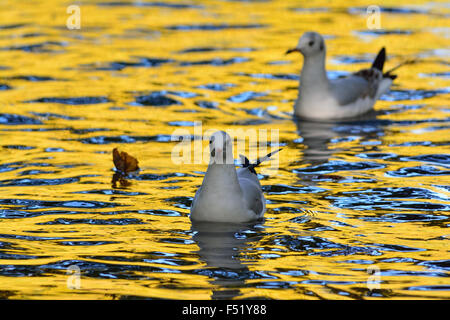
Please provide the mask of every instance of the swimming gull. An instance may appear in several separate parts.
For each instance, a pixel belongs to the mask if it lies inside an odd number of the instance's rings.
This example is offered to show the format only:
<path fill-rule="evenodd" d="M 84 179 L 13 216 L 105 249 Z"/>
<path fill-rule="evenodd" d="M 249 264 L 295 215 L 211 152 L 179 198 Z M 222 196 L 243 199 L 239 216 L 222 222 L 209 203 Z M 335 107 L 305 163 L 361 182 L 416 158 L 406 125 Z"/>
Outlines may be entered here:
<path fill-rule="evenodd" d="M 266 209 L 266 203 L 259 180 L 256 173 L 255 168 L 262 162 L 267 160 L 280 149 L 270 153 L 266 156 L 258 159 L 255 163 L 252 163 L 245 157 L 241 155 L 242 167 L 237 170 L 235 168 L 232 149 L 232 141 L 229 135 L 223 131 L 218 131 L 213 134 L 210 139 L 210 148 L 211 158 L 202 185 L 197 191 L 191 206 L 191 213 L 190 218 L 194 221 L 227 222 L 241 223 L 261 219 Z"/>
<path fill-rule="evenodd" d="M 327 77 L 325 66 L 326 49 L 323 37 L 318 32 L 306 32 L 301 37 L 296 47 L 287 51 L 286 54 L 293 52 L 300 52 L 304 57 L 304 62 L 301 74 L 298 97 L 294 106 L 294 116 L 320 120 L 349 118 L 358 116 L 371 110 L 373 106 L 382 94 L 388 91 L 396 75 L 390 74 L 395 68 L 383 74 L 383 67 L 386 57 L 386 52 L 384 46 L 378 53 L 370 68 L 361 70 L 344 77 L 331 80 Z"/>

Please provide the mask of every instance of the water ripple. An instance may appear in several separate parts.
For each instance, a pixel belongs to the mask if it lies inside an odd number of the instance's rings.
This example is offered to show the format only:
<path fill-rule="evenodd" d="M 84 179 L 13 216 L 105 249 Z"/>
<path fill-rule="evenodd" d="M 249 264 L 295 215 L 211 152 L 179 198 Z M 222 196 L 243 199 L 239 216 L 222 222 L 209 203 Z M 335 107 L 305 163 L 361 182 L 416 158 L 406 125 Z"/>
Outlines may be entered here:
<path fill-rule="evenodd" d="M 0 113 L 0 125 L 30 125 L 42 124 L 42 122 L 41 121 L 34 118 L 23 116 L 22 115 L 10 114 Z"/>
<path fill-rule="evenodd" d="M 393 171 L 389 171 L 385 173 L 389 176 L 396 177 L 406 177 L 429 176 L 439 176 L 450 175 L 450 170 L 442 170 L 436 167 L 432 166 L 428 166 L 422 165 L 424 166 L 408 167 L 400 168 L 400 169 Z"/>
<path fill-rule="evenodd" d="M 165 28 L 169 30 L 180 31 L 192 31 L 196 30 L 207 31 L 219 31 L 227 29 L 248 29 L 263 28 L 267 25 L 259 24 L 190 24 L 192 25 L 184 24 L 168 26 Z"/>
<path fill-rule="evenodd" d="M 332 161 L 325 164 L 321 164 L 316 166 L 312 166 L 304 168 L 298 169 L 294 169 L 293 172 L 296 173 L 309 174 L 313 173 L 320 174 L 333 173 L 341 171 L 367 170 L 376 169 L 381 169 L 385 167 L 385 165 L 379 163 L 371 162 L 356 162 L 336 161 Z"/>
<path fill-rule="evenodd" d="M 108 208 L 115 207 L 120 205 L 115 203 L 95 201 L 78 201 L 74 200 L 70 201 L 46 201 L 42 200 L 22 199 L 0 199 L 0 204 L 6 208 L 10 209 L 33 210 L 47 209 L 60 208 L 77 208 L 81 209 L 92 208 Z M 47 212 L 32 212 L 36 215 L 38 215 L 41 213 L 49 213 Z"/>
<path fill-rule="evenodd" d="M 43 97 L 45 98 L 41 98 L 34 100 L 25 101 L 25 102 L 32 103 L 55 103 L 71 105 L 82 105 L 93 104 L 106 103 L 111 101 L 108 98 L 104 97 L 73 97 L 69 98 L 49 97 Z"/>

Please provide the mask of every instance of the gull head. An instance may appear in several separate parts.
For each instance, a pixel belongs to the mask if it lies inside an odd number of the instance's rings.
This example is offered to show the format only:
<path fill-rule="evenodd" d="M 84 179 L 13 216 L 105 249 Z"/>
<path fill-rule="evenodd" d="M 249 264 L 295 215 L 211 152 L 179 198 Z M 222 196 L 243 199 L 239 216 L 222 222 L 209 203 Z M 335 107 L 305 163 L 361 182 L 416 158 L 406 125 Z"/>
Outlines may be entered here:
<path fill-rule="evenodd" d="M 319 33 L 315 32 L 305 32 L 300 38 L 296 47 L 287 51 L 286 54 L 294 52 L 300 52 L 305 58 L 307 57 L 314 56 L 318 54 L 325 54 L 325 45 L 323 37 Z"/>
<path fill-rule="evenodd" d="M 233 158 L 232 145 L 232 141 L 230 136 L 226 132 L 222 131 L 217 131 L 211 136 L 209 141 L 211 158 L 211 162 L 218 164 L 224 164 L 234 163 Z"/>

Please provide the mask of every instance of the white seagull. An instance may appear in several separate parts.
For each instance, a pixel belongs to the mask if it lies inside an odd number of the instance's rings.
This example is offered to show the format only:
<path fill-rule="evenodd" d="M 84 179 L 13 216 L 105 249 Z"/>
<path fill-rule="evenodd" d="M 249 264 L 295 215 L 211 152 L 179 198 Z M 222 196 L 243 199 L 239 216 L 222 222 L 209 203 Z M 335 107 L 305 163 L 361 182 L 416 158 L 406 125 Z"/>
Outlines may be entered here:
<path fill-rule="evenodd" d="M 266 209 L 266 201 L 258 178 L 254 168 L 280 150 L 270 153 L 266 156 L 258 159 L 255 163 L 251 164 L 247 158 L 241 155 L 241 158 L 243 167 L 236 171 L 233 157 L 232 146 L 232 141 L 229 135 L 223 131 L 218 131 L 213 134 L 210 139 L 210 148 L 211 158 L 202 185 L 197 191 L 191 206 L 190 217 L 192 221 L 200 221 L 238 223 L 246 222 L 261 219 Z"/>
<path fill-rule="evenodd" d="M 350 118 L 363 114 L 371 110 L 378 98 L 389 89 L 396 76 L 389 73 L 398 67 L 383 73 L 383 67 L 386 57 L 386 52 L 384 46 L 379 52 L 369 69 L 363 69 L 345 77 L 332 80 L 328 79 L 325 68 L 326 49 L 323 37 L 318 32 L 306 32 L 301 37 L 296 47 L 287 51 L 286 54 L 293 52 L 299 52 L 304 56 L 304 60 L 299 87 L 299 94 L 294 106 L 294 115 L 298 117 L 320 120 Z"/>

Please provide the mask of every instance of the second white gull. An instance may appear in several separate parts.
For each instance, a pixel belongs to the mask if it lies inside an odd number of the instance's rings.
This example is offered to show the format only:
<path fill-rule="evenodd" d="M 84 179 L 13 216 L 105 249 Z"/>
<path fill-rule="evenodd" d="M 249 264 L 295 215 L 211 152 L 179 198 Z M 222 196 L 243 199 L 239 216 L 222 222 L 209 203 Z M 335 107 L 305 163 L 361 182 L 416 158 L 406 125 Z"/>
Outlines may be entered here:
<path fill-rule="evenodd" d="M 296 47 L 287 51 L 286 54 L 293 52 L 299 52 L 304 56 L 304 60 L 297 99 L 294 106 L 294 115 L 301 118 L 321 120 L 329 120 L 356 117 L 370 111 L 383 93 L 387 92 L 396 76 L 390 73 L 395 69 L 383 73 L 383 68 L 386 57 L 386 52 L 384 46 L 378 53 L 370 68 L 361 70 L 344 77 L 336 79 L 328 79 L 325 67 L 326 49 L 323 37 L 318 32 L 306 32 L 301 37 Z"/>

